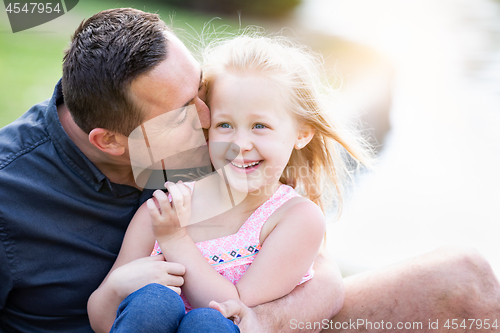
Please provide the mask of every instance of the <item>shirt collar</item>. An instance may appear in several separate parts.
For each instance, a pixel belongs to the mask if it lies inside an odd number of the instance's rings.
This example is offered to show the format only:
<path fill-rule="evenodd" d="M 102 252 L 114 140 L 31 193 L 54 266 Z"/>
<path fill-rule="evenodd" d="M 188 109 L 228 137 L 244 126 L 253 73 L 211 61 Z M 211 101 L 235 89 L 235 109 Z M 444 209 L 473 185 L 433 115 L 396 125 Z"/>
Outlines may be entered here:
<path fill-rule="evenodd" d="M 112 183 L 83 153 L 73 142 L 69 137 L 63 128 L 60 122 L 57 110 L 57 106 L 64 102 L 62 91 L 62 83 L 60 79 L 55 87 L 53 95 L 47 107 L 45 116 L 47 125 L 47 130 L 52 139 L 54 145 L 59 154 L 71 168 L 86 180 L 96 191 L 100 191 L 103 185 L 108 186 L 115 196 L 123 196 L 139 190 L 131 186 Z"/>

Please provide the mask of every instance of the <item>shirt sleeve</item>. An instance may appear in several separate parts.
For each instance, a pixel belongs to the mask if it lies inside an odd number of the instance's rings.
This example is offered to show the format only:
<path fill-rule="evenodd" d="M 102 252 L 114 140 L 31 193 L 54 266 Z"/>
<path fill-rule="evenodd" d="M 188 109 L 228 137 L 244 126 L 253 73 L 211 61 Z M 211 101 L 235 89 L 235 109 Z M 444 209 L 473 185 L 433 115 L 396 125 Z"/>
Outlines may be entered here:
<path fill-rule="evenodd" d="M 7 260 L 7 257 L 4 246 L 3 241 L 0 240 L 0 310 L 1 312 L 4 308 L 9 294 L 12 289 L 13 284 L 12 279 L 11 269 L 9 264 Z"/>

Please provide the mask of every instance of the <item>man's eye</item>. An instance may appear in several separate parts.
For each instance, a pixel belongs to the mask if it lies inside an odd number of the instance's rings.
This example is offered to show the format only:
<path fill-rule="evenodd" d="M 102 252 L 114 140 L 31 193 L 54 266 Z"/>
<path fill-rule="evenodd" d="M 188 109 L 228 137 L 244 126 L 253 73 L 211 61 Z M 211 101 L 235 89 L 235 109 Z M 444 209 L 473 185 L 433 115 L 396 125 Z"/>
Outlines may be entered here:
<path fill-rule="evenodd" d="M 205 80 L 202 80 L 198 90 L 199 92 L 205 88 L 206 84 Z"/>
<path fill-rule="evenodd" d="M 187 111 L 188 107 L 184 107 L 182 111 L 179 114 L 177 118 L 178 120 L 176 124 L 176 126 L 182 124 L 187 118 Z"/>

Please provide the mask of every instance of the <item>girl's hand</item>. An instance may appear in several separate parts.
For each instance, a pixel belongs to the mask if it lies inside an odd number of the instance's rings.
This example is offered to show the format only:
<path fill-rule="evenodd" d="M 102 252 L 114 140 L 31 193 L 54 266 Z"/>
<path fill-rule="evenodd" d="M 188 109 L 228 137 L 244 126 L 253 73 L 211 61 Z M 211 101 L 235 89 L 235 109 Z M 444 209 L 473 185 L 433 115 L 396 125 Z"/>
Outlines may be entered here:
<path fill-rule="evenodd" d="M 181 238 L 187 235 L 185 226 L 189 223 L 191 212 L 191 189 L 180 181 L 176 184 L 169 182 L 165 183 L 165 186 L 168 190 L 172 198 L 172 202 L 170 202 L 167 194 L 160 190 L 155 191 L 152 198 L 147 201 L 147 206 L 151 217 L 153 230 L 155 236 L 159 243 L 175 239 Z"/>

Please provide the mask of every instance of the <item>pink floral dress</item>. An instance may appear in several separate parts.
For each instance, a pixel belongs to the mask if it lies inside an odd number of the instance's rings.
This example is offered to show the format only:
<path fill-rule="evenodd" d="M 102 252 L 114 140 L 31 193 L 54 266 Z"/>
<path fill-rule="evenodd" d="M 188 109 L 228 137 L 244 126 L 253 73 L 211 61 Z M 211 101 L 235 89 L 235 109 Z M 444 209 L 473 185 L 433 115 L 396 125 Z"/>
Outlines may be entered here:
<path fill-rule="evenodd" d="M 286 202 L 293 197 L 301 196 L 291 187 L 286 185 L 281 185 L 275 193 L 270 198 L 254 211 L 241 227 L 237 233 L 230 235 L 197 243 L 196 245 L 202 254 L 211 265 L 222 275 L 234 284 L 236 284 L 246 271 L 255 258 L 261 248 L 259 237 L 263 226 L 269 217 L 273 213 Z M 314 272 L 311 265 L 308 271 L 299 284 L 301 284 L 313 278 Z M 156 255 L 162 253 L 158 243 L 156 242 L 151 255 Z M 187 312 L 193 309 L 185 298 L 181 293 Z"/>

